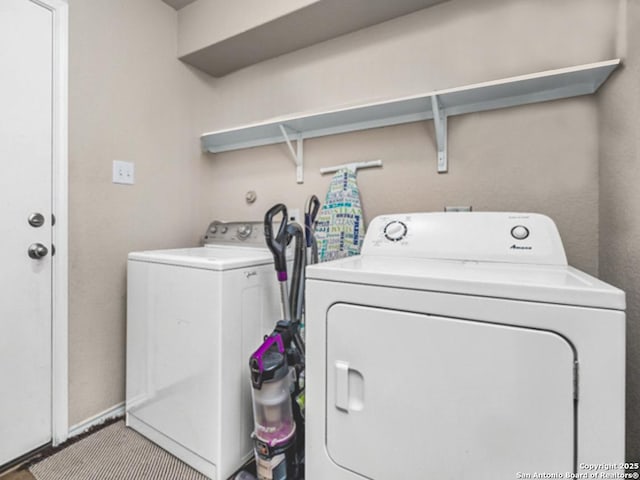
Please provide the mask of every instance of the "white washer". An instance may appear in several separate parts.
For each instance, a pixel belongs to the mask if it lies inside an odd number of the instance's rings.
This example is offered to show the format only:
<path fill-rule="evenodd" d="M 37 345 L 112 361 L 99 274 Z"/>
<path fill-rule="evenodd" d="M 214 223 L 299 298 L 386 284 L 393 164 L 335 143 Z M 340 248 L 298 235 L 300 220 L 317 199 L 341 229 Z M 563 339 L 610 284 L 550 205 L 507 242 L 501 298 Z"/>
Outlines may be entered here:
<path fill-rule="evenodd" d="M 248 362 L 251 355 L 280 318 L 279 291 L 271 253 L 266 248 L 262 223 L 213 223 L 208 228 L 204 247 L 129 253 L 128 261 L 127 344 L 126 417 L 127 424 L 211 479 L 226 479 L 252 455 L 251 431 L 253 426 Z"/>
<path fill-rule="evenodd" d="M 496 480 L 522 478 L 568 478 L 567 473 L 586 472 L 590 464 L 624 462 L 625 293 L 567 265 L 565 254 L 556 226 L 548 217 L 535 214 L 499 213 L 390 214 L 371 221 L 360 256 L 307 267 L 307 343 L 306 480 L 393 480 L 401 478 Z M 535 473 L 557 476 L 536 477 Z"/>

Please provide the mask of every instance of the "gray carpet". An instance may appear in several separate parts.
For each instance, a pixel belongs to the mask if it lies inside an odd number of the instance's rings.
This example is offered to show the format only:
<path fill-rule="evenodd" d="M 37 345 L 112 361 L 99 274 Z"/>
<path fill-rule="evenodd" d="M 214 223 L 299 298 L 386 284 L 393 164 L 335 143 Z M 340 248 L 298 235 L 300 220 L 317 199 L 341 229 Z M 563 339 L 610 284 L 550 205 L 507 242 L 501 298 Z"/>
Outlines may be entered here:
<path fill-rule="evenodd" d="M 204 476 L 132 430 L 125 427 L 124 422 L 120 421 L 99 431 L 32 466 L 30 470 L 37 480 L 207 480 Z"/>

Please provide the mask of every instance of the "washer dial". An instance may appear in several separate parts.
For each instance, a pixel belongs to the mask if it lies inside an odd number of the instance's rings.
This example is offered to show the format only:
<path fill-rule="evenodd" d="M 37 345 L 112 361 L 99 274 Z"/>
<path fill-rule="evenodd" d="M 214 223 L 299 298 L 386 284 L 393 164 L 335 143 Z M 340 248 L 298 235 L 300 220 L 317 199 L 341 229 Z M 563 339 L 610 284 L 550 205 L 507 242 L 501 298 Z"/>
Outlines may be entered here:
<path fill-rule="evenodd" d="M 252 231 L 252 226 L 249 224 L 245 224 L 240 226 L 237 228 L 237 234 L 239 238 L 244 239 L 248 238 L 251 235 Z"/>
<path fill-rule="evenodd" d="M 400 221 L 391 221 L 385 226 L 384 230 L 384 234 L 387 239 L 396 243 L 406 237 L 407 232 L 407 228 L 406 224 Z"/>

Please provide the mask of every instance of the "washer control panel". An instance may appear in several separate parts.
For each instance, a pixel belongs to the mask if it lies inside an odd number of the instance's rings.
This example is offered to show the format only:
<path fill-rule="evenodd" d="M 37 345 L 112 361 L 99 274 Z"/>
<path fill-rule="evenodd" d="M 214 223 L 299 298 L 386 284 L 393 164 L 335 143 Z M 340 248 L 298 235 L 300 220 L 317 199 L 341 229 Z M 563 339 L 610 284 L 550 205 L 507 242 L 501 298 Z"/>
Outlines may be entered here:
<path fill-rule="evenodd" d="M 238 227 L 237 228 L 237 234 L 239 238 L 244 239 L 248 238 L 250 237 L 252 232 L 253 232 L 253 226 L 250 224 L 243 224 Z"/>
<path fill-rule="evenodd" d="M 384 215 L 377 217 L 370 223 L 363 246 L 362 255 L 378 255 L 457 260 L 563 265 L 567 264 L 565 252 L 556 226 L 549 217 L 539 214 L 499 212 L 457 212 L 453 213 L 423 213 Z"/>
<path fill-rule="evenodd" d="M 216 220 L 210 223 L 203 238 L 203 245 L 210 245 L 228 244 L 237 245 L 245 244 L 248 246 L 253 246 L 266 247 L 264 235 L 264 227 L 263 223 L 259 221 L 237 222 L 224 222 Z"/>

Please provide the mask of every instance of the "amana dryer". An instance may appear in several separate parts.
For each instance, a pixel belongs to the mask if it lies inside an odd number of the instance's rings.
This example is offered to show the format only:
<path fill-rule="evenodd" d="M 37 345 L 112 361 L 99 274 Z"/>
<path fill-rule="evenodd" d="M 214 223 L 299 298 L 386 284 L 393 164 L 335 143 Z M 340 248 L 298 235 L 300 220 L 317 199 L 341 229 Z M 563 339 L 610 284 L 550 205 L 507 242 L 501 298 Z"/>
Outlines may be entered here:
<path fill-rule="evenodd" d="M 609 474 L 624 460 L 625 293 L 567 265 L 565 253 L 555 224 L 547 217 L 536 214 L 503 213 L 389 214 L 371 221 L 360 256 L 307 267 L 307 343 L 306 480 L 337 480 L 454 479 L 497 480 L 523 478 L 568 478 L 602 463 Z"/>
<path fill-rule="evenodd" d="M 279 292 L 271 254 L 265 246 L 263 223 L 213 223 L 207 228 L 204 247 L 129 253 L 128 261 L 126 424 L 210 478 L 225 480 L 252 455 L 251 431 L 253 426 L 248 358 L 280 317 Z"/>

